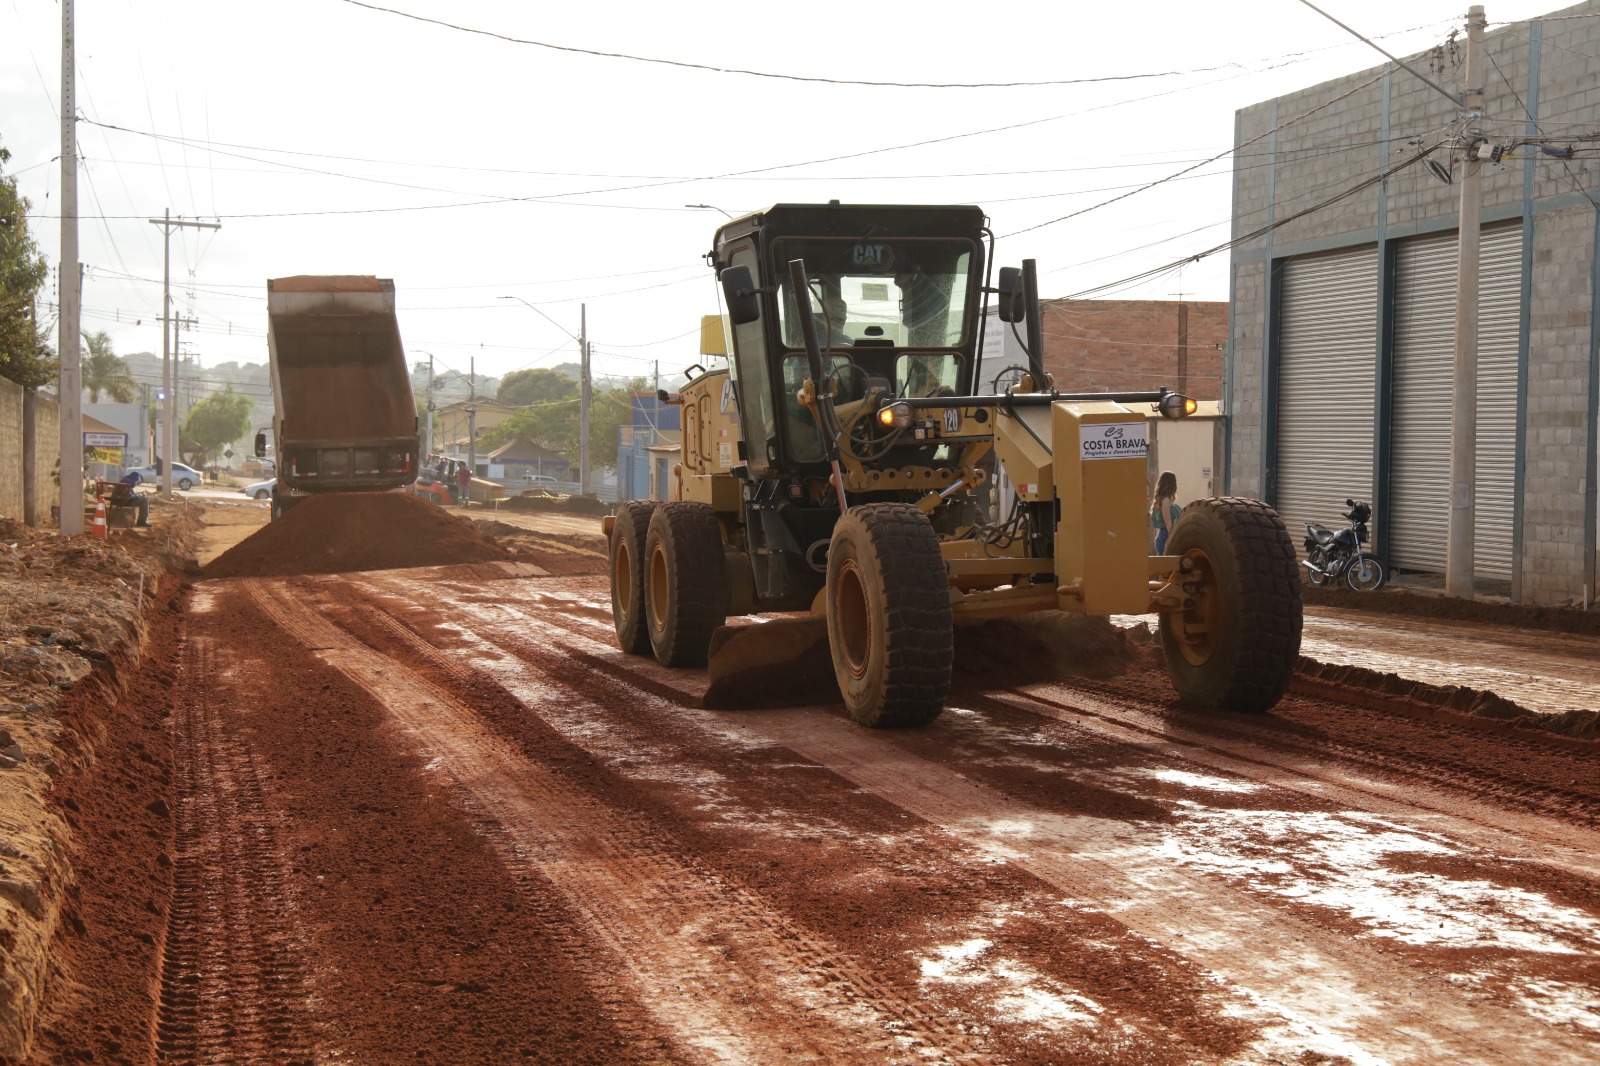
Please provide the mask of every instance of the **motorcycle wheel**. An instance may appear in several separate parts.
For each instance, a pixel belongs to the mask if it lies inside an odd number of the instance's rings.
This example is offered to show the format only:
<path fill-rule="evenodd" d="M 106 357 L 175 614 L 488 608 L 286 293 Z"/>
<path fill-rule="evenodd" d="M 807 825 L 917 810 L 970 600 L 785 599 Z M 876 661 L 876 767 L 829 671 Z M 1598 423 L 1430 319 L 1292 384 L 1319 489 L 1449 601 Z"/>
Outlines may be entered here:
<path fill-rule="evenodd" d="M 1316 570 L 1308 568 L 1307 575 L 1309 582 L 1314 586 L 1321 587 L 1327 585 L 1331 579 L 1326 573 L 1320 573 Z M 1316 549 L 1309 553 L 1308 559 L 1314 566 L 1321 567 L 1325 570 L 1328 564 L 1325 552 L 1320 549 Z"/>
<path fill-rule="evenodd" d="M 1376 591 L 1383 585 L 1386 576 L 1383 565 L 1375 558 L 1364 556 L 1358 561 L 1352 561 L 1346 572 L 1346 580 L 1351 589 L 1358 592 Z"/>

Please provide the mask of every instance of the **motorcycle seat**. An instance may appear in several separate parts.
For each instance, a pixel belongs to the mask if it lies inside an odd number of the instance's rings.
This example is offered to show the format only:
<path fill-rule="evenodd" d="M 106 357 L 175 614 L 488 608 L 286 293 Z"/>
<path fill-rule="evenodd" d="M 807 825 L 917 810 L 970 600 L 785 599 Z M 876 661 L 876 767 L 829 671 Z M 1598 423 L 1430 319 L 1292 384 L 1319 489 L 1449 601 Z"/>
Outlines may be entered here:
<path fill-rule="evenodd" d="M 1332 531 L 1321 525 L 1313 523 L 1307 523 L 1307 533 L 1317 543 L 1321 545 L 1328 545 L 1334 542 L 1335 535 Z"/>

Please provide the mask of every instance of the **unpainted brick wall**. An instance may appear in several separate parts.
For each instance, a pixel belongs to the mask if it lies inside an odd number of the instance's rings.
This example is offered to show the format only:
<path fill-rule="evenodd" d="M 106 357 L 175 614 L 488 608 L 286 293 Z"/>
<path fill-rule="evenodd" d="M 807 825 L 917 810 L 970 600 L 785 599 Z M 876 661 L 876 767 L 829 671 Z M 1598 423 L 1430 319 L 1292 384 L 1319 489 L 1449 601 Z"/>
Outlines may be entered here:
<path fill-rule="evenodd" d="M 1041 300 L 1046 368 L 1054 375 L 1056 388 L 1065 391 L 1116 391 L 1149 390 L 1163 386 L 1203 400 L 1220 399 L 1224 350 L 1228 335 L 1228 304 L 1221 302 L 1166 301 Z"/>

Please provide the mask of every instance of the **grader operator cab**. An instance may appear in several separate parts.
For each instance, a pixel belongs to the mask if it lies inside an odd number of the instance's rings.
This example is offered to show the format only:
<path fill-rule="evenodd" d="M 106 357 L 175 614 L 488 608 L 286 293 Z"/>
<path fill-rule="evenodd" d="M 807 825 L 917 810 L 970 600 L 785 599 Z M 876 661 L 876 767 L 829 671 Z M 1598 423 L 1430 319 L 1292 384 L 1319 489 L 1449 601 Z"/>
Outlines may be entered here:
<path fill-rule="evenodd" d="M 1184 417 L 1194 402 L 1167 390 L 1120 394 L 1056 392 L 1044 368 L 1034 263 L 986 274 L 993 240 L 981 209 L 971 206 L 778 205 L 721 226 L 709 257 L 724 289 L 733 349 L 729 369 L 697 372 L 672 401 L 683 404 L 682 450 L 670 502 L 628 501 L 608 523 L 614 622 L 622 649 L 677 667 L 706 664 L 714 633 L 731 616 L 808 610 L 813 618 L 750 623 L 719 633 L 711 678 L 762 669 L 781 687 L 785 660 L 806 643 L 788 628 L 824 630 L 841 696 L 855 720 L 870 726 L 924 725 L 941 711 L 950 688 L 954 625 L 1046 610 L 1098 615 L 1158 613 L 1169 673 L 1180 698 L 1194 705 L 1261 712 L 1285 692 L 1300 644 L 1301 607 L 1295 549 L 1279 517 L 1263 503 L 1240 499 L 1198 500 L 1185 510 L 1162 557 L 1148 554 L 1147 427 L 1151 416 Z M 999 328 L 1024 329 L 1029 371 L 1004 395 L 981 395 L 975 377 L 988 298 L 998 298 Z M 1015 490 L 1006 514 L 995 513 L 989 478 L 997 463 Z"/>

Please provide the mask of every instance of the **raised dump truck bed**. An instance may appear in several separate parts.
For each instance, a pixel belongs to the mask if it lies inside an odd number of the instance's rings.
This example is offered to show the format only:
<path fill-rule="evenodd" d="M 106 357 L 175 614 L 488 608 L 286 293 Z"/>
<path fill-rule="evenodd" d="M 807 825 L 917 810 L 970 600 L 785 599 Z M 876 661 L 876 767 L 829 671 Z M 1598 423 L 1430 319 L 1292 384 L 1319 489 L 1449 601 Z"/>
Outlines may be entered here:
<path fill-rule="evenodd" d="M 275 409 L 273 425 L 280 496 L 286 501 L 292 493 L 308 493 L 387 490 L 410 483 L 416 477 L 419 448 L 418 419 L 396 317 L 393 281 L 369 276 L 300 276 L 268 280 L 268 338 Z"/>

